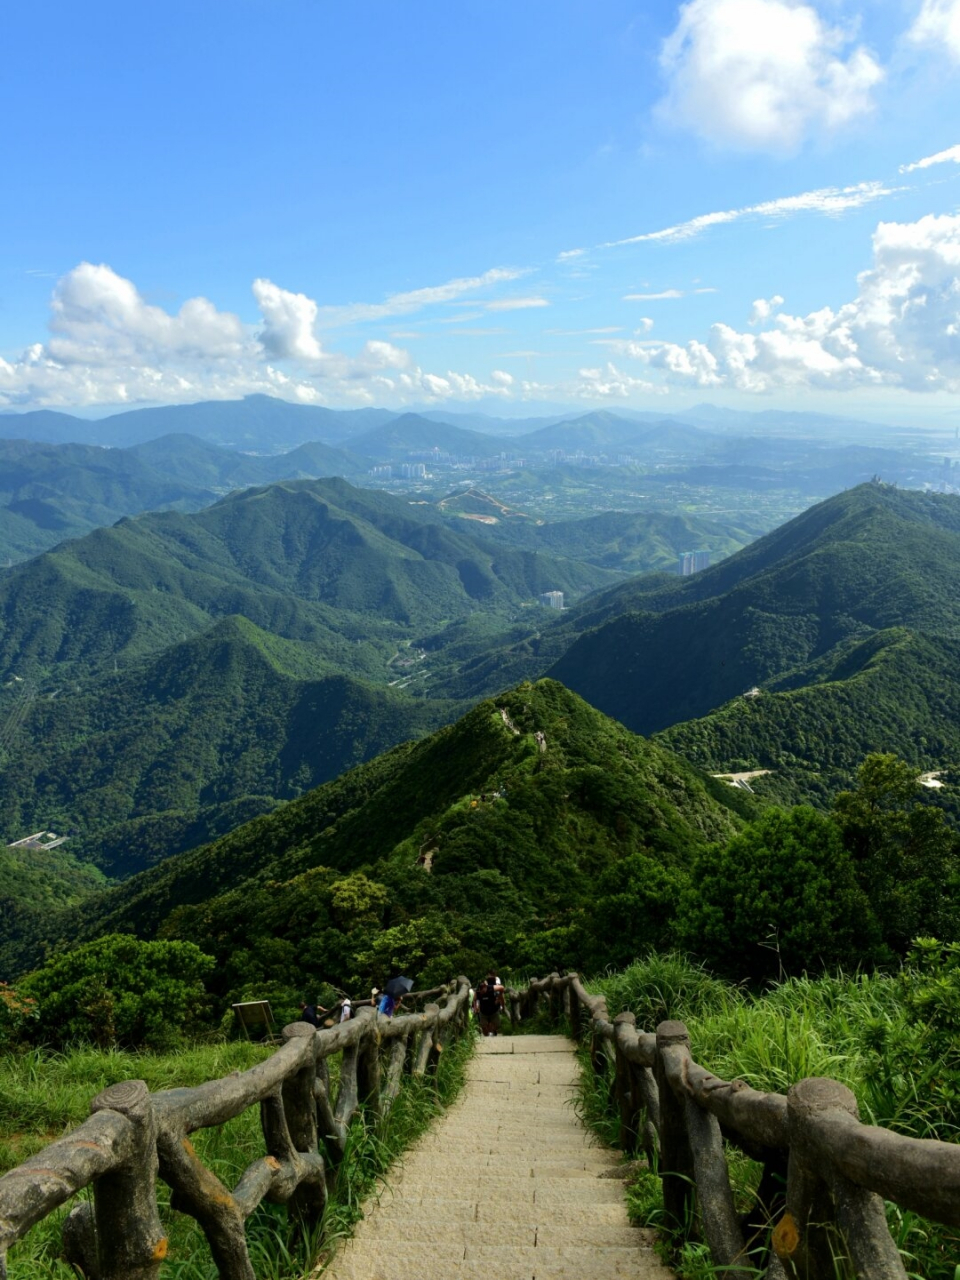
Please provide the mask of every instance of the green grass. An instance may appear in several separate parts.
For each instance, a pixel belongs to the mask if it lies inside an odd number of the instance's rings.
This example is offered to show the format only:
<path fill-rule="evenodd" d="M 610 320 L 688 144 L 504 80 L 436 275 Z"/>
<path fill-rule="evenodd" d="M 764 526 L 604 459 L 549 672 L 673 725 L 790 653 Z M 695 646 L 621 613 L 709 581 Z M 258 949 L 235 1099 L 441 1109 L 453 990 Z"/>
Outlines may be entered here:
<path fill-rule="evenodd" d="M 856 1096 L 862 1119 L 912 1136 L 956 1140 L 953 1119 L 936 1105 L 928 1084 L 951 1065 L 934 1053 L 932 1036 L 910 1020 L 904 1004 L 904 975 L 860 975 L 793 978 L 757 994 L 720 981 L 679 955 L 652 956 L 587 984 L 592 991 L 606 996 L 610 1017 L 628 1008 L 636 1014 L 639 1028 L 652 1031 L 665 1018 L 682 1020 L 689 1029 L 694 1060 L 724 1079 L 741 1079 L 756 1089 L 784 1093 L 791 1084 L 809 1076 L 829 1076 L 847 1085 Z M 888 1203 L 888 1221 L 909 1275 L 929 1280 L 957 1280 L 960 1234 Z M 616 1146 L 619 1124 L 611 1093 L 611 1073 L 597 1077 L 583 1051 L 578 1112 L 604 1141 Z M 659 1227 L 663 1210 L 659 1179 L 655 1172 L 639 1166 L 627 1186 L 631 1220 L 641 1226 Z M 691 1240 L 669 1256 L 681 1280 L 720 1280 L 693 1223 Z M 728 1145 L 728 1165 L 735 1198 L 743 1211 L 749 1207 L 760 1177 L 761 1168 Z"/>
<path fill-rule="evenodd" d="M 62 1054 L 35 1052 L 0 1057 L 0 1173 L 8 1170 L 87 1118 L 91 1098 L 110 1084 L 133 1078 L 144 1079 L 152 1091 L 178 1086 L 190 1086 L 249 1067 L 269 1056 L 268 1047 L 242 1042 L 192 1047 L 175 1054 L 124 1053 L 82 1049 Z M 327 1253 L 362 1215 L 361 1202 L 386 1175 L 399 1155 L 455 1097 L 463 1081 L 466 1062 L 472 1050 L 472 1037 L 464 1037 L 444 1051 L 436 1078 L 406 1079 L 387 1121 L 378 1125 L 361 1113 L 352 1124 L 344 1160 L 320 1230 L 303 1239 L 290 1229 L 283 1207 L 263 1204 L 250 1219 L 246 1230 L 255 1273 L 263 1280 L 288 1280 L 309 1275 L 322 1245 Z M 257 1106 L 222 1126 L 197 1132 L 193 1140 L 201 1160 L 229 1187 L 234 1186 L 247 1166 L 265 1153 Z M 74 1272 L 61 1257 L 61 1223 L 73 1202 L 36 1225 L 9 1253 L 10 1280 L 75 1280 Z M 157 1181 L 161 1220 L 171 1242 L 163 1276 L 184 1280 L 215 1280 L 216 1271 L 200 1227 L 190 1218 L 170 1210 L 168 1187 Z"/>

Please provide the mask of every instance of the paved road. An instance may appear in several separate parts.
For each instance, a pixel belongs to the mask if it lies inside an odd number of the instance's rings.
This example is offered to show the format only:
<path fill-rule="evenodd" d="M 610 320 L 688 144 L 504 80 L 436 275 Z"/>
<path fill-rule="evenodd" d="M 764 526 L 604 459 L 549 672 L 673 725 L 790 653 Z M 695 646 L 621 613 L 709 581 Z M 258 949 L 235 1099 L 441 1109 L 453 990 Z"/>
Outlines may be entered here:
<path fill-rule="evenodd" d="M 615 1154 L 597 1146 L 577 1119 L 570 1104 L 577 1074 L 573 1043 L 560 1036 L 517 1036 L 482 1039 L 468 1069 L 467 1085 L 456 1102 L 395 1169 L 378 1203 L 368 1204 L 366 1217 L 323 1275 L 323 1280 L 668 1280 L 672 1274 L 651 1250 L 649 1233 L 629 1227 L 621 1180 L 602 1176 L 618 1161 Z"/>

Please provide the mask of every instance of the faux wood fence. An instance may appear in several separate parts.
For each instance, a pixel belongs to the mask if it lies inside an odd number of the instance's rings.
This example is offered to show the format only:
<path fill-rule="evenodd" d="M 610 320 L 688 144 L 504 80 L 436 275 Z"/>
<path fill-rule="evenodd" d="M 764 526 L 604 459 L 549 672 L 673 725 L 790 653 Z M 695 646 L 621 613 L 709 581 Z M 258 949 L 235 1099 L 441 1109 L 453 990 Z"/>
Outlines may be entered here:
<path fill-rule="evenodd" d="M 692 1236 L 697 1221 L 715 1262 L 731 1279 L 801 1277 L 805 1280 L 833 1280 L 839 1274 L 836 1257 L 838 1242 L 861 1280 L 907 1280 L 903 1261 L 887 1227 L 884 1199 L 944 1225 L 960 1226 L 960 1144 L 910 1138 L 860 1122 L 855 1097 L 844 1085 L 827 1078 L 808 1078 L 793 1085 L 786 1095 L 756 1091 L 740 1081 L 724 1081 L 693 1061 L 687 1027 L 676 1021 L 661 1022 L 654 1034 L 638 1030 L 632 1013 L 622 1013 L 610 1020 L 604 998 L 588 994 L 577 975 L 554 975 L 507 994 L 512 1019 L 524 1019 L 546 1001 L 555 1017 L 566 1014 L 578 1038 L 588 1036 L 595 1071 L 608 1074 L 620 1119 L 620 1143 L 629 1153 L 642 1149 L 661 1177 L 667 1225 L 677 1237 Z M 736 1212 L 728 1175 L 724 1139 L 761 1163 L 764 1169 L 753 1210 L 743 1217 Z"/>
<path fill-rule="evenodd" d="M 362 1105 L 379 1117 L 387 1114 L 398 1096 L 405 1070 L 420 1077 L 435 1066 L 445 1042 L 469 1024 L 469 982 L 463 977 L 434 993 L 441 997 L 419 1012 L 384 1020 L 370 1008 L 360 1008 L 351 1021 L 321 1031 L 300 1021 L 282 1029 L 283 1044 L 271 1057 L 249 1070 L 196 1087 L 150 1093 L 144 1081 L 129 1081 L 107 1088 L 92 1101 L 90 1119 L 0 1179 L 0 1277 L 6 1278 L 6 1250 L 32 1226 L 91 1183 L 93 1200 L 77 1204 L 63 1223 L 65 1257 L 90 1280 L 157 1280 L 167 1247 L 155 1197 L 157 1173 L 172 1188 L 172 1208 L 193 1216 L 202 1227 L 222 1280 L 254 1280 L 245 1234 L 245 1221 L 263 1200 L 285 1204 L 297 1222 L 312 1228 L 322 1219 L 329 1184 L 344 1153 L 350 1121 Z M 197 1130 L 221 1125 L 258 1103 L 266 1154 L 249 1166 L 234 1189 L 229 1189 L 201 1162 L 189 1138 Z M 336 1098 L 332 1096 L 328 1059 L 342 1055 Z"/>

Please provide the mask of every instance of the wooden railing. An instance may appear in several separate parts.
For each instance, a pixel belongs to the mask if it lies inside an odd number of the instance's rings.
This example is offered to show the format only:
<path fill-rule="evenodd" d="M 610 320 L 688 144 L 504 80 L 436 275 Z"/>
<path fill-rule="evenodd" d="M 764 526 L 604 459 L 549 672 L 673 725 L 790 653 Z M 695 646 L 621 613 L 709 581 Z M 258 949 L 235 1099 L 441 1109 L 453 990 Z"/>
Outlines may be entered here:
<path fill-rule="evenodd" d="M 350 1122 L 361 1106 L 376 1116 L 386 1116 L 398 1095 L 405 1070 L 421 1077 L 436 1065 L 445 1041 L 467 1027 L 469 1019 L 469 982 L 461 977 L 420 1012 L 385 1019 L 364 1007 L 348 1022 L 320 1031 L 303 1022 L 284 1027 L 282 1046 L 265 1061 L 246 1071 L 196 1087 L 150 1093 L 144 1081 L 126 1081 L 105 1090 L 92 1101 L 89 1120 L 0 1178 L 0 1276 L 6 1277 L 6 1250 L 30 1228 L 91 1183 L 93 1198 L 75 1206 L 63 1224 L 64 1254 L 90 1280 L 156 1280 L 168 1248 L 155 1198 L 157 1173 L 172 1188 L 172 1208 L 193 1216 L 202 1228 L 222 1280 L 254 1280 L 244 1224 L 262 1200 L 285 1204 L 298 1223 L 315 1228 L 324 1213 L 328 1186 L 344 1154 Z M 197 1130 L 222 1125 L 258 1103 L 266 1154 L 252 1163 L 231 1191 L 201 1162 L 189 1138 Z M 342 1055 L 336 1097 L 331 1090 L 329 1058 Z"/>
<path fill-rule="evenodd" d="M 554 975 L 507 993 L 511 1018 L 521 1022 L 546 1003 L 556 1018 L 565 1015 L 578 1038 L 588 1038 L 594 1071 L 607 1074 L 620 1119 L 620 1143 L 628 1153 L 642 1149 L 662 1180 L 666 1225 L 677 1239 L 692 1235 L 698 1225 L 716 1263 L 733 1280 L 764 1275 L 770 1280 L 788 1276 L 814 1280 L 833 1280 L 838 1274 L 835 1248 L 839 1240 L 856 1274 L 866 1280 L 906 1280 L 907 1272 L 887 1225 L 884 1199 L 947 1226 L 960 1226 L 960 1144 L 910 1138 L 859 1121 L 856 1101 L 850 1090 L 832 1079 L 810 1078 L 793 1085 L 786 1095 L 756 1091 L 740 1081 L 724 1081 L 693 1061 L 687 1027 L 676 1021 L 661 1022 L 654 1033 L 639 1031 L 630 1012 L 610 1019 L 604 998 L 587 993 L 578 975 Z M 754 1206 L 744 1217 L 736 1213 L 723 1142 L 734 1144 L 764 1167 Z"/>

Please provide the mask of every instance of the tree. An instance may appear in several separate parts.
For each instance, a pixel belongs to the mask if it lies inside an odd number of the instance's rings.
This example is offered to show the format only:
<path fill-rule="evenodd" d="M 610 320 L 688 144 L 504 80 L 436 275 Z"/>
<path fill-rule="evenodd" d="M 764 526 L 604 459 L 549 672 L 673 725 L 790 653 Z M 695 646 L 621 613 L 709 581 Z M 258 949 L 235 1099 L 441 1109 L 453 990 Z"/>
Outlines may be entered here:
<path fill-rule="evenodd" d="M 770 810 L 726 845 L 710 847 L 695 859 L 689 886 L 682 898 L 677 926 L 680 944 L 729 977 L 754 981 L 776 979 L 780 974 L 874 962 L 878 955 L 879 933 L 870 905 L 859 885 L 836 823 L 807 806 L 786 810 Z"/>
<path fill-rule="evenodd" d="M 39 1042 L 58 1046 L 75 1041 L 88 1041 L 104 1047 L 161 1047 L 174 1042 L 186 1031 L 194 1029 L 207 1001 L 202 978 L 211 971 L 215 962 L 191 942 L 143 942 L 131 935 L 111 934 L 58 956 L 19 982 L 19 993 L 37 1000 L 39 1015 L 34 1036 Z"/>
<path fill-rule="evenodd" d="M 888 947 L 899 956 L 905 955 L 917 934 L 932 934 L 948 942 L 960 937 L 956 912 L 960 901 L 960 844 L 940 810 L 920 802 L 919 770 L 890 754 L 869 754 L 858 771 L 856 789 L 839 794 L 834 805 L 834 815 L 859 882 L 870 901 Z"/>

